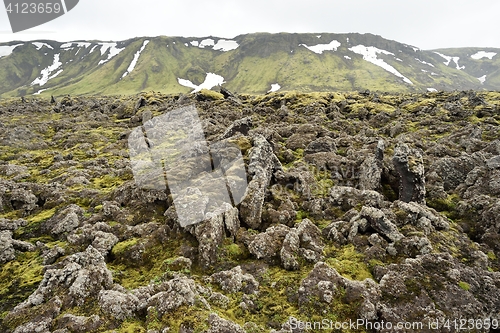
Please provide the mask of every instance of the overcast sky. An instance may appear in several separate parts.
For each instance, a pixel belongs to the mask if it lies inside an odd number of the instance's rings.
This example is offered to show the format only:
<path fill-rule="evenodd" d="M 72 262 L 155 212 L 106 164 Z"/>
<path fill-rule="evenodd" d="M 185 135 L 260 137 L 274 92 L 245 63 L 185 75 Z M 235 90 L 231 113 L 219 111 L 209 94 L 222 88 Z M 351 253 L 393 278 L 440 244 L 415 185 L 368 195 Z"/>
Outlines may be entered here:
<path fill-rule="evenodd" d="M 0 41 L 47 39 L 61 41 L 86 40 L 123 40 L 134 37 L 173 36 L 198 37 L 213 36 L 230 38 L 240 34 L 256 32 L 323 32 L 342 33 L 347 32 L 370 33 L 425 49 L 474 46 L 481 47 L 500 47 L 500 0 L 347 0 L 255 0 L 251 1 L 221 0 L 162 1 L 144 0 L 80 0 L 79 4 L 65 15 L 53 21 L 26 31 L 12 34 L 6 11 L 0 8 Z"/>

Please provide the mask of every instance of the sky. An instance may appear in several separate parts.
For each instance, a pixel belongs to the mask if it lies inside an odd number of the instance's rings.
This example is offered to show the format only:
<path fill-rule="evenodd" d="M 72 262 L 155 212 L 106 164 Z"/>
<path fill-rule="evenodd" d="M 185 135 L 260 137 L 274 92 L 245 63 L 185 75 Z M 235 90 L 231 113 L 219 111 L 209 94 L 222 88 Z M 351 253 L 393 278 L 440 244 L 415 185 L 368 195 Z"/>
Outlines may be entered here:
<path fill-rule="evenodd" d="M 171 36 L 200 37 L 212 36 L 230 38 L 243 34 L 257 32 L 326 33 L 345 33 L 349 32 L 370 33 L 425 49 L 456 47 L 500 47 L 500 0 L 347 0 L 255 0 L 251 1 L 221 0 L 160 1 L 146 0 L 80 0 L 77 6 L 63 16 L 40 26 L 14 34 L 11 29 L 6 12 L 0 7 L 0 42 L 37 40 L 44 39 L 61 41 L 88 40 L 117 41 L 137 37 Z"/>

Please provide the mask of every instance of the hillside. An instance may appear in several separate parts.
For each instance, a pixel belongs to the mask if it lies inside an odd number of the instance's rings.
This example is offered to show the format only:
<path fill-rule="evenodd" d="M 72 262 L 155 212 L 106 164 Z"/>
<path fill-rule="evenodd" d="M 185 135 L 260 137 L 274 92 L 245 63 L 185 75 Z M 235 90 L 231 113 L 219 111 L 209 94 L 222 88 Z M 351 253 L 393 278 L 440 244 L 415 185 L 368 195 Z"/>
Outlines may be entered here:
<path fill-rule="evenodd" d="M 0 331 L 7 333 L 129 332 L 276 333 L 319 332 L 395 332 L 387 324 L 406 323 L 406 332 L 459 332 L 456 319 L 476 319 L 470 332 L 497 332 L 500 315 L 500 92 L 367 93 L 273 93 L 263 96 L 225 95 L 203 89 L 200 93 L 167 95 L 155 92 L 125 97 L 67 97 L 51 102 L 49 98 L 5 99 L 0 101 Z M 151 174 L 137 172 L 136 165 L 146 166 L 159 155 L 159 172 L 164 187 L 147 188 L 140 180 Z M 137 39 L 132 50 L 125 50 L 103 66 L 121 75 L 129 63 L 119 61 L 145 44 Z M 225 182 L 235 204 L 215 205 L 219 192 L 215 168 L 223 171 Z M 200 133 L 193 133 L 182 112 L 197 110 Z M 254 48 L 247 39 L 246 52 L 256 58 L 276 53 L 273 48 Z M 186 206 L 192 216 L 201 216 L 201 223 L 184 226 L 179 215 Z M 172 53 L 191 50 L 195 62 L 214 52 L 180 46 Z M 180 192 L 170 187 L 185 174 L 196 180 Z M 182 77 L 193 81 L 200 80 L 188 65 Z M 233 190 L 243 181 L 244 197 L 236 198 Z M 322 58 L 300 49 L 294 51 L 315 61 Z M 173 130 L 160 143 L 155 139 L 165 128 Z M 125 79 L 141 81 L 141 71 L 133 71 Z M 100 61 L 100 51 L 80 61 Z M 160 48 L 159 39 L 148 44 L 144 50 Z M 329 326 L 307 330 L 315 321 Z M 437 69 L 449 70 L 432 56 Z M 136 69 L 149 67 L 139 59 Z M 335 326 L 354 321 L 355 326 Z M 37 49 L 25 44 L 35 56 Z M 80 80 L 101 73 L 97 70 Z M 233 163 L 240 155 L 242 164 Z"/>
<path fill-rule="evenodd" d="M 133 94 L 151 90 L 166 93 L 186 93 L 201 87 L 209 88 L 222 83 L 230 90 L 245 93 L 259 94 L 271 91 L 359 91 L 363 90 L 401 92 L 424 92 L 428 90 L 500 90 L 500 50 L 488 48 L 449 49 L 428 51 L 370 34 L 290 34 L 286 33 L 274 34 L 259 33 L 237 36 L 233 40 L 216 37 L 196 38 L 172 37 L 138 38 L 119 42 L 84 41 L 61 43 L 53 41 L 15 42 L 0 44 L 0 97 L 16 97 L 36 94 L 53 95 Z"/>

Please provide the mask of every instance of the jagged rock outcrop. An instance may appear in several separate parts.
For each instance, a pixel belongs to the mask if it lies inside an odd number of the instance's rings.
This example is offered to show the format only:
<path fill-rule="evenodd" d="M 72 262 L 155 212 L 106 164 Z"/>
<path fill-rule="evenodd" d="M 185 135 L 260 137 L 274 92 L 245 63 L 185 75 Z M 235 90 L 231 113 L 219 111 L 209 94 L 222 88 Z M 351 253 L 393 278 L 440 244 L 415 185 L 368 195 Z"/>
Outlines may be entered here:
<path fill-rule="evenodd" d="M 174 311 L 178 308 L 183 305 L 193 306 L 199 297 L 199 295 L 196 284 L 194 280 L 184 277 L 178 277 L 167 282 L 164 288 L 166 290 L 158 293 L 148 299 L 147 304 L 148 307 L 154 307 L 160 316 L 168 312 Z"/>
<path fill-rule="evenodd" d="M 366 279 L 363 281 L 352 281 L 343 277 L 334 269 L 323 262 L 318 262 L 309 274 L 301 283 L 298 293 L 298 298 L 299 306 L 306 306 L 312 303 L 316 299 L 326 304 L 330 304 L 336 299 L 342 302 L 348 303 L 359 302 L 360 304 L 357 315 L 361 318 L 367 320 L 373 320 L 377 319 L 376 305 L 378 304 L 381 294 L 376 283 L 370 279 Z M 340 287 L 345 290 L 344 296 L 340 291 Z"/>
<path fill-rule="evenodd" d="M 38 199 L 29 188 L 25 184 L 21 185 L 13 182 L 0 179 L 0 212 L 7 208 L 23 211 L 23 215 L 27 215 L 39 206 L 37 204 Z"/>
<path fill-rule="evenodd" d="M 247 117 L 234 121 L 219 138 L 219 140 L 223 140 L 229 138 L 233 136 L 237 133 L 241 133 L 243 135 L 248 135 L 249 132 L 252 126 L 252 121 L 250 117 Z"/>
<path fill-rule="evenodd" d="M 264 203 L 265 193 L 267 187 L 270 183 L 274 171 L 281 169 L 281 164 L 274 154 L 270 145 L 264 137 L 260 135 L 256 135 L 253 139 L 253 147 L 250 152 L 249 156 L 248 173 L 252 179 L 249 183 L 243 199 L 240 205 L 240 213 L 241 221 L 253 229 L 259 229 L 262 221 L 262 211 Z"/>
<path fill-rule="evenodd" d="M 290 270 L 295 270 L 299 268 L 299 264 L 297 260 L 299 256 L 310 262 L 316 262 L 320 260 L 322 251 L 324 246 L 321 237 L 321 231 L 309 219 L 304 219 L 294 228 L 290 228 L 283 225 L 279 225 L 270 227 L 264 233 L 258 234 L 248 246 L 249 251 L 259 259 L 263 259 L 271 261 L 279 259 L 284 268 Z"/>
<path fill-rule="evenodd" d="M 89 245 L 85 252 L 77 253 L 68 257 L 64 260 L 53 267 L 48 267 L 45 272 L 44 277 L 37 289 L 28 299 L 17 306 L 8 316 L 15 316 L 19 315 L 33 307 L 49 301 L 55 296 L 56 291 L 65 290 L 63 302 L 66 306 L 82 305 L 87 297 L 91 296 L 96 297 L 102 289 L 110 288 L 112 285 L 112 274 L 107 268 L 103 257 L 98 251 Z"/>
<path fill-rule="evenodd" d="M 16 250 L 24 252 L 29 251 L 35 251 L 35 246 L 29 242 L 21 241 L 12 238 L 13 235 L 11 231 L 7 230 L 3 230 L 5 231 L 0 231 L 0 264 L 3 264 L 12 260 L 15 259 L 16 254 Z"/>
<path fill-rule="evenodd" d="M 380 292 L 386 295 L 386 300 L 377 305 L 379 320 L 395 322 L 401 319 L 423 322 L 424 326 L 428 327 L 430 321 L 443 320 L 465 313 L 469 316 L 485 317 L 498 320 L 498 313 L 487 309 L 499 309 L 500 275 L 496 272 L 477 273 L 477 270 L 459 263 L 448 254 L 428 254 L 415 259 L 408 259 L 402 265 L 391 265 L 386 268 L 387 272 L 381 279 L 379 283 Z M 458 293 L 462 297 L 455 297 Z M 384 330 L 383 332 L 390 332 L 390 330 Z"/>
<path fill-rule="evenodd" d="M 0 219 L 0 231 L 7 230 L 14 231 L 21 227 L 25 226 L 27 225 L 27 221 L 23 219 L 11 220 L 5 219 L 1 218 L 3 219 Z"/>
<path fill-rule="evenodd" d="M 124 320 L 130 318 L 134 316 L 134 312 L 139 308 L 139 299 L 134 295 L 130 293 L 126 293 L 115 290 L 101 290 L 98 296 L 98 302 L 103 312 L 109 314 L 115 318 L 119 320 Z"/>
<path fill-rule="evenodd" d="M 210 328 L 204 333 L 246 333 L 246 331 L 238 325 L 228 320 L 220 318 L 217 314 L 213 313 L 209 315 L 208 321 Z"/>
<path fill-rule="evenodd" d="M 78 206 L 73 204 L 59 212 L 53 217 L 43 223 L 42 228 L 45 232 L 49 233 L 55 236 L 64 235 L 69 233 L 79 227 L 83 218 L 83 210 Z"/>
<path fill-rule="evenodd" d="M 259 284 L 251 274 L 244 274 L 240 266 L 237 266 L 232 269 L 228 271 L 223 271 L 216 273 L 211 276 L 211 280 L 219 285 L 223 291 L 231 293 L 242 291 L 247 294 L 252 294 L 258 292 Z"/>
<path fill-rule="evenodd" d="M 365 92 L 310 94 L 287 92 L 259 96 L 239 95 L 199 101 L 196 96 L 166 96 L 153 91 L 132 97 L 64 97 L 57 106 L 36 97 L 0 104 L 0 332 L 58 333 L 142 330 L 150 333 L 183 332 L 308 332 L 290 324 L 324 316 L 340 321 L 364 319 L 374 322 L 423 321 L 424 325 L 447 318 L 498 318 L 500 281 L 499 120 L 500 94 L 493 92 L 464 93 L 392 94 Z M 132 173 L 128 138 L 132 129 L 180 106 L 195 105 L 205 135 L 190 141 L 179 133 L 172 133 L 193 150 L 174 166 L 184 176 L 198 171 L 213 180 L 212 169 L 223 168 L 225 180 L 221 188 L 210 182 L 206 186 L 196 181 L 179 193 L 139 188 Z M 242 203 L 234 196 L 225 204 L 214 204 L 221 190 L 241 189 L 250 183 Z M 185 226 L 177 213 L 181 204 L 199 222 Z M 206 153 L 206 166 L 194 163 L 192 158 Z M 225 167 L 236 156 L 241 156 L 241 165 Z M 143 99 L 146 104 L 134 111 L 136 101 Z M 23 118 L 31 121 L 19 126 Z M 239 173 L 226 172 L 234 167 Z"/>
<path fill-rule="evenodd" d="M 406 202 L 414 201 L 415 202 L 425 204 L 425 181 L 423 161 L 421 152 L 420 152 L 415 149 L 411 149 L 407 144 L 401 143 L 395 147 L 393 159 L 394 166 L 399 176 L 399 200 Z"/>
<path fill-rule="evenodd" d="M 375 154 L 367 157 L 363 162 L 360 167 L 360 176 L 359 183 L 360 189 L 378 191 L 381 187 L 381 178 L 383 170 L 383 164 L 385 144 L 383 140 L 379 140 L 377 145 Z"/>

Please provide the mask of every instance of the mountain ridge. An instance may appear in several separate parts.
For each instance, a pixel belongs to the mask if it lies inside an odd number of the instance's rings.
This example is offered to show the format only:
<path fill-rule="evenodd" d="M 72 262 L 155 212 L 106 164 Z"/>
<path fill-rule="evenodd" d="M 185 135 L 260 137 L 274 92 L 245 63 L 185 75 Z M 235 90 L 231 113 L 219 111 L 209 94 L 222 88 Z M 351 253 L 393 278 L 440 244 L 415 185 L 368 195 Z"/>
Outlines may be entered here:
<path fill-rule="evenodd" d="M 152 90 L 164 93 L 187 93 L 201 87 L 207 78 L 231 90 L 242 93 L 259 94 L 277 90 L 322 91 L 345 91 L 370 89 L 376 91 L 401 92 L 420 92 L 439 90 L 500 90 L 500 49 L 487 47 L 477 48 L 454 48 L 426 50 L 371 34 L 346 33 L 342 34 L 324 33 L 255 33 L 226 38 L 212 36 L 204 37 L 138 37 L 116 42 L 88 41 L 59 42 L 47 40 L 0 43 L 0 98 L 15 97 L 37 94 L 48 95 L 59 95 L 132 94 L 147 90 Z M 207 81 L 203 88 L 213 88 Z"/>

